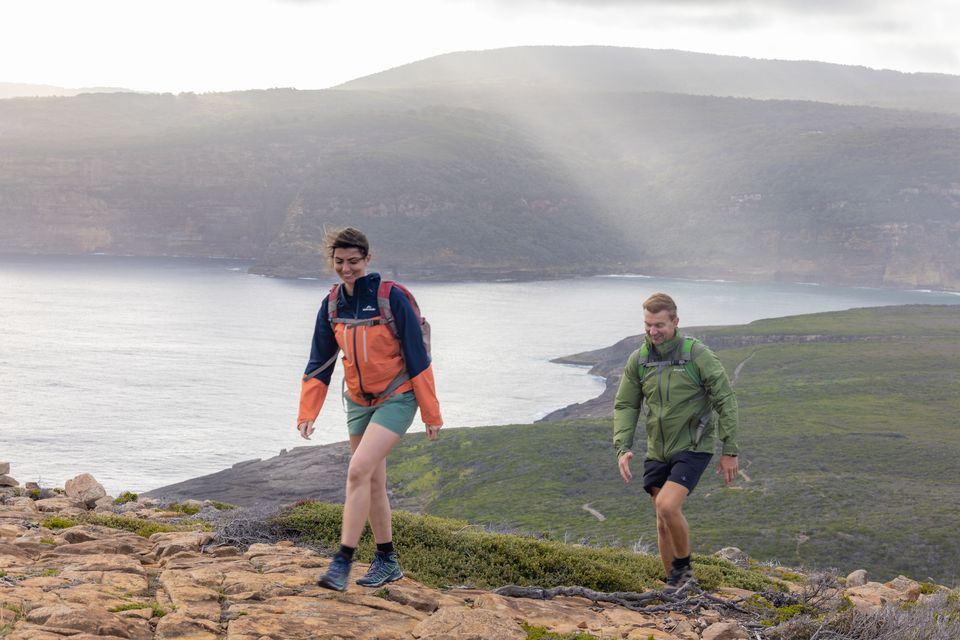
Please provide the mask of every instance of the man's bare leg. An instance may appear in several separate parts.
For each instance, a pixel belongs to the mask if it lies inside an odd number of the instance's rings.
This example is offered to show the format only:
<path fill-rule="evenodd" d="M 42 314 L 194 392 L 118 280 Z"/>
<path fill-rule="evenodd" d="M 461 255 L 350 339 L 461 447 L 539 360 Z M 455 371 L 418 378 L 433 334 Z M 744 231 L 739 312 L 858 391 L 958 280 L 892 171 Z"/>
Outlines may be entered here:
<path fill-rule="evenodd" d="M 658 545 L 661 559 L 668 577 L 672 569 L 673 559 L 686 557 L 690 555 L 689 526 L 682 512 L 682 506 L 689 492 L 685 486 L 668 480 L 662 488 L 653 488 L 652 496 L 657 519 Z"/>

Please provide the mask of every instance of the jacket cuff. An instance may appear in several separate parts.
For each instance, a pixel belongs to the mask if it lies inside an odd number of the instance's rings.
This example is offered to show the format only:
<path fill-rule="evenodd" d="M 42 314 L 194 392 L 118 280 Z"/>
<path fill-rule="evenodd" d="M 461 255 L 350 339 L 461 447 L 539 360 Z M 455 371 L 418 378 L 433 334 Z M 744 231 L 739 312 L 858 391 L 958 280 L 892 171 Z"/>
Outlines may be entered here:
<path fill-rule="evenodd" d="M 297 422 L 298 425 L 304 421 L 309 420 L 315 420 L 319 414 L 325 399 L 329 386 L 316 378 L 306 378 L 302 382 L 300 399 Z"/>
<path fill-rule="evenodd" d="M 411 380 L 411 382 L 418 406 L 419 406 L 422 420 L 425 424 L 434 426 L 443 424 L 443 420 L 440 410 L 439 402 L 437 398 L 434 379 L 432 369 L 432 365 Z"/>

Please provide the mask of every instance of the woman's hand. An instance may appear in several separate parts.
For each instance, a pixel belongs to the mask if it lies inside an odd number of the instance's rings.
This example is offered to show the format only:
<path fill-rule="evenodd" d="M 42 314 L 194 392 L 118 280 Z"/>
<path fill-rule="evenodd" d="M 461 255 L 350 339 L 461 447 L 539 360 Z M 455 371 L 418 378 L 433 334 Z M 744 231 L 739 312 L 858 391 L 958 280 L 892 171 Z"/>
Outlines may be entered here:
<path fill-rule="evenodd" d="M 442 423 L 441 425 L 425 425 L 426 429 L 426 433 L 427 437 L 431 440 L 436 440 L 438 436 L 439 430 L 443 427 Z"/>
<path fill-rule="evenodd" d="M 300 422 L 297 426 L 301 436 L 305 439 L 309 440 L 314 431 L 314 420 L 305 420 L 307 421 Z"/>

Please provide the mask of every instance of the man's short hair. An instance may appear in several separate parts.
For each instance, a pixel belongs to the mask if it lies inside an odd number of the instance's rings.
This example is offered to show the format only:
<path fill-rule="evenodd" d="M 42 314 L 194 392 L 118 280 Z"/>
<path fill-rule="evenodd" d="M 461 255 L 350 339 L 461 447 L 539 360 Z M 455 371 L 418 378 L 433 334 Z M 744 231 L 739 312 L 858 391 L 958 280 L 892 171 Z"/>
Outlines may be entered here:
<path fill-rule="evenodd" d="M 643 304 L 643 309 L 655 314 L 664 311 L 668 311 L 671 319 L 677 318 L 677 306 L 673 299 L 667 294 L 658 292 L 651 295 Z"/>

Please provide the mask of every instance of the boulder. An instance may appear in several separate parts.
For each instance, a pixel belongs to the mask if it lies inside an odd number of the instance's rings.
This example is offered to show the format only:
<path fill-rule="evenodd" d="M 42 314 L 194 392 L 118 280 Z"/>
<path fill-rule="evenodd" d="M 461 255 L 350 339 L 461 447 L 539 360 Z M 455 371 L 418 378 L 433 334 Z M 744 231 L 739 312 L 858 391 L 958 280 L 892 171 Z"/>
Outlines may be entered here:
<path fill-rule="evenodd" d="M 13 478 L 8 475 L 4 474 L 0 474 L 0 487 L 16 487 L 20 484 Z"/>
<path fill-rule="evenodd" d="M 701 636 L 702 640 L 749 640 L 749 635 L 747 631 L 734 622 L 720 622 L 711 625 L 704 630 Z"/>
<path fill-rule="evenodd" d="M 851 602 L 858 612 L 869 614 L 890 603 L 896 602 L 901 599 L 901 593 L 880 583 L 874 582 L 868 582 L 861 586 L 847 588 L 844 593 Z"/>
<path fill-rule="evenodd" d="M 897 591 L 901 594 L 900 599 L 906 602 L 915 602 L 919 597 L 921 593 L 921 587 L 920 583 L 905 576 L 901 575 L 891 581 L 887 582 L 884 586 L 888 587 Z"/>
<path fill-rule="evenodd" d="M 859 569 L 849 574 L 846 579 L 846 587 L 857 587 L 865 585 L 867 582 L 867 572 L 863 569 Z"/>
<path fill-rule="evenodd" d="M 3 461 L 5 462 L 0 462 L 0 474 L 9 474 L 10 470 L 10 463 L 7 461 Z"/>
<path fill-rule="evenodd" d="M 93 507 L 99 499 L 106 496 L 106 491 L 96 480 L 92 475 L 85 473 L 79 475 L 65 483 L 65 490 L 68 497 L 81 501 L 89 508 Z"/>
<path fill-rule="evenodd" d="M 714 553 L 714 555 L 743 568 L 747 568 L 749 565 L 749 556 L 739 548 L 730 546 L 731 547 L 725 547 Z"/>
<path fill-rule="evenodd" d="M 96 500 L 93 506 L 94 509 L 99 512 L 114 512 L 114 499 L 109 496 L 105 496 Z"/>
<path fill-rule="evenodd" d="M 125 638 L 150 640 L 151 636 L 149 628 L 145 629 L 95 607 L 85 607 L 81 605 L 52 605 L 31 610 L 27 615 L 27 621 L 33 624 L 66 631 L 68 635 L 74 635 L 79 632 L 99 636 L 115 636 Z"/>
<path fill-rule="evenodd" d="M 46 513 L 55 513 L 60 516 L 67 517 L 85 512 L 86 508 L 83 502 L 63 496 L 57 496 L 50 498 L 42 499 L 35 501 L 35 506 L 36 510 Z"/>

